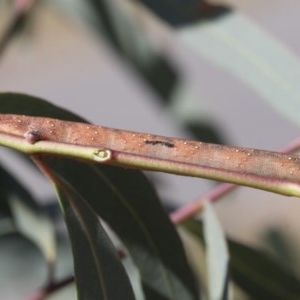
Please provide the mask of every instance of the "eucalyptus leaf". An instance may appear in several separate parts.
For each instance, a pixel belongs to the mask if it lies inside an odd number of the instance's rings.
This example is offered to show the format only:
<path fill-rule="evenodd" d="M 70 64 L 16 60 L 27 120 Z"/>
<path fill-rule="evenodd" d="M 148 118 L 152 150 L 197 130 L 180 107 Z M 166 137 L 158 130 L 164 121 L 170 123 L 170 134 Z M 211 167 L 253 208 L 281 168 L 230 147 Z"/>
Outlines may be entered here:
<path fill-rule="evenodd" d="M 124 243 L 138 268 L 140 272 L 144 291 L 146 299 L 166 300 L 185 299 L 198 299 L 197 293 L 181 242 L 174 227 L 162 208 L 155 193 L 142 173 L 134 170 L 122 169 L 104 165 L 89 165 L 67 159 L 49 158 L 44 158 L 46 164 L 70 185 L 76 187 L 77 192 L 88 201 L 93 210 L 110 225 Z"/>
<path fill-rule="evenodd" d="M 284 115 L 299 125 L 300 97 L 300 60 L 291 50 L 256 25 L 255 22 L 236 12 L 217 20 L 197 24 L 183 28 L 178 33 L 181 40 L 207 60 L 225 70 L 251 87 L 259 95 L 280 113 Z"/>
<path fill-rule="evenodd" d="M 15 223 L 19 232 L 25 237 L 32 241 L 42 252 L 45 257 L 49 267 L 49 280 L 52 280 L 53 273 L 52 272 L 54 265 L 56 257 L 56 246 L 55 237 L 54 226 L 51 221 L 46 214 L 41 212 L 39 213 L 31 209 L 22 200 L 15 196 L 11 196 L 9 200 L 11 207 Z"/>
<path fill-rule="evenodd" d="M 57 175 L 54 181 L 63 211 L 72 245 L 74 261 L 75 274 L 78 297 L 81 300 L 85 299 L 90 300 L 119 300 L 121 298 L 125 300 L 131 300 L 135 299 L 129 280 L 115 249 L 101 224 L 99 219 L 94 212 L 89 206 L 84 198 L 76 191 L 76 187 L 72 186 L 60 179 Z"/>
<path fill-rule="evenodd" d="M 133 1 L 97 0 L 88 0 L 86 3 L 90 9 L 91 14 L 92 26 L 102 39 L 104 35 L 112 47 L 121 57 L 125 59 L 145 82 L 160 96 L 162 100 L 167 102 L 178 80 L 178 74 L 176 69 L 162 53 L 154 46 L 155 42 L 151 41 L 146 30 L 141 23 L 141 16 L 143 13 L 138 5 Z"/>
<path fill-rule="evenodd" d="M 272 299 L 276 300 L 283 299 L 300 299 L 300 282 L 296 275 L 280 264 L 269 255 L 250 247 L 234 241 L 229 241 L 229 247 L 231 255 L 231 259 L 232 275 L 235 282 L 254 299 Z"/>
<path fill-rule="evenodd" d="M 226 239 L 223 231 L 213 210 L 212 205 L 206 201 L 203 214 L 203 229 L 206 248 L 209 284 L 209 293 L 210 299 L 232 299 L 232 292 L 230 287 L 229 274 L 229 255 L 227 247 Z"/>
<path fill-rule="evenodd" d="M 6 207 L 9 209 L 9 214 L 11 217 L 16 230 L 25 237 L 32 241 L 42 252 L 48 264 L 49 280 L 51 280 L 53 268 L 56 257 L 56 244 L 55 239 L 54 226 L 51 221 L 38 204 L 38 203 L 22 184 L 18 181 L 7 171 L 2 167 L 0 167 L 0 180 L 1 208 Z"/>
<path fill-rule="evenodd" d="M 165 0 L 137 0 L 143 3 L 156 14 L 165 21 L 174 26 L 178 27 L 208 19 L 214 19 L 222 16 L 230 11 L 227 6 L 211 4 L 206 1 L 192 0 L 171 0 L 173 1 Z"/>
<path fill-rule="evenodd" d="M 230 266 L 232 278 L 237 285 L 251 297 L 251 299 L 300 299 L 300 281 L 294 273 L 267 254 L 252 247 L 231 239 L 227 239 L 228 246 L 230 254 Z M 201 222 L 195 219 L 189 219 L 184 221 L 181 225 L 195 236 L 201 244 L 204 242 Z"/>
<path fill-rule="evenodd" d="M 40 98 L 24 94 L 18 93 L 0 93 L 0 113 L 5 114 L 21 114 L 32 116 L 40 116 L 54 118 L 71 121 L 84 122 L 84 119 L 76 115 L 65 109 L 63 109 L 47 101 Z"/>

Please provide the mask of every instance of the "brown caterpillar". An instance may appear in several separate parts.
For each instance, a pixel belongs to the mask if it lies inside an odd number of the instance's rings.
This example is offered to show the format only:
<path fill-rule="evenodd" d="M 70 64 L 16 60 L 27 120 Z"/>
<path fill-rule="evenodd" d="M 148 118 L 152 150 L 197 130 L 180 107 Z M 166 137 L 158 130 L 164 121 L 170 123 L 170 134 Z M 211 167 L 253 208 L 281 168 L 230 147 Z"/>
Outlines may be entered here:
<path fill-rule="evenodd" d="M 63 143 L 97 147 L 151 158 L 174 161 L 204 167 L 233 172 L 239 172 L 251 174 L 264 177 L 272 177 L 273 179 L 299 183 L 300 181 L 300 161 L 299 156 L 261 150 L 228 146 L 200 142 L 183 139 L 172 138 L 142 133 L 115 129 L 83 123 L 73 122 L 47 118 L 23 116 L 19 115 L 0 114 L 0 132 L 10 134 L 21 137 L 25 137 L 28 142 L 33 144 L 43 140 L 52 141 Z"/>

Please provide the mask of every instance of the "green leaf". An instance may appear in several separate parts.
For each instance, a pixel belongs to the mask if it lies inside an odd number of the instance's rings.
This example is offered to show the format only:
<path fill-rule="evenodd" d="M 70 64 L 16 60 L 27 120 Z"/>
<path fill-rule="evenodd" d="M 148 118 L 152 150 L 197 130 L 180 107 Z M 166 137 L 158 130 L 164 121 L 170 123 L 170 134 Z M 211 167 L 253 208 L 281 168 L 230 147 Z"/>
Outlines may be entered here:
<path fill-rule="evenodd" d="M 186 1 L 178 0 L 138 0 L 147 6 L 156 14 L 171 25 L 176 26 L 185 26 L 188 24 L 208 19 L 214 19 L 222 16 L 230 11 L 226 6 L 207 3 L 207 1 L 191 0 Z"/>
<path fill-rule="evenodd" d="M 296 276 L 268 255 L 255 249 L 233 241 L 228 242 L 231 255 L 231 260 L 232 276 L 236 283 L 254 299 L 272 299 L 276 300 L 283 299 L 300 299 L 300 281 Z"/>
<path fill-rule="evenodd" d="M 14 224 L 19 233 L 33 242 L 42 252 L 48 264 L 48 279 L 51 280 L 53 275 L 53 269 L 56 257 L 56 251 L 54 227 L 51 221 L 38 204 L 37 202 L 27 190 L 11 175 L 2 167 L 0 167 L 0 183 L 1 207 L 5 206 L 8 208 L 13 219 Z"/>
<path fill-rule="evenodd" d="M 20 198 L 13 196 L 9 199 L 15 223 L 19 232 L 25 237 L 32 241 L 42 252 L 45 257 L 50 269 L 49 270 L 50 281 L 53 275 L 52 271 L 55 261 L 56 257 L 55 234 L 54 230 L 54 226 L 49 218 L 42 211 L 38 212 L 33 210 L 28 206 Z"/>
<path fill-rule="evenodd" d="M 224 233 L 219 223 L 211 205 L 208 201 L 205 204 L 203 215 L 203 226 L 206 249 L 209 283 L 209 293 L 210 299 L 231 299 L 231 290 L 229 284 L 229 255 L 226 241 Z"/>
<path fill-rule="evenodd" d="M 74 161 L 62 159 L 46 159 L 47 163 L 65 182 L 76 188 L 77 192 L 86 200 L 96 213 L 104 219 L 119 236 L 125 244 L 140 272 L 146 299 L 164 300 L 169 299 L 198 299 L 198 293 L 180 240 L 175 228 L 164 211 L 153 189 L 141 171 L 129 170 L 101 165 L 87 165 Z M 19 94 L 0 94 L 0 112 L 44 116 L 69 120 L 80 120 L 80 118 L 45 101 L 32 97 Z"/>
<path fill-rule="evenodd" d="M 187 27 L 178 32 L 181 40 L 207 60 L 225 70 L 252 88 L 259 95 L 280 113 L 284 115 L 299 125 L 300 97 L 300 62 L 299 58 L 281 43 L 258 27 L 255 23 L 237 12 L 235 12 L 214 22 L 207 22 Z"/>
<path fill-rule="evenodd" d="M 163 210 L 155 193 L 143 173 L 132 170 L 120 169 L 103 165 L 87 165 L 76 161 L 54 158 L 45 158 L 46 163 L 62 178 L 77 190 L 80 195 L 87 200 L 89 204 L 113 229 L 125 244 L 140 272 L 146 299 L 173 299 L 197 299 L 197 292 L 193 282 L 193 278 L 186 259 L 181 242 L 173 225 Z"/>
<path fill-rule="evenodd" d="M 76 188 L 72 187 L 57 176 L 56 175 L 54 181 L 56 185 L 57 191 L 64 214 L 72 245 L 74 259 L 75 275 L 78 295 L 78 299 L 84 299 L 91 300 L 95 299 L 104 300 L 119 300 L 121 295 L 123 300 L 131 300 L 135 299 L 129 280 L 115 249 L 101 224 L 99 219 L 83 198 L 76 192 Z"/>
<path fill-rule="evenodd" d="M 35 97 L 24 94 L 16 93 L 0 93 L 0 113 L 15 114 L 23 114 L 31 116 L 40 116 L 54 118 L 71 121 L 84 122 L 84 119 L 74 114 L 67 110 L 54 105 L 51 103 L 40 98 Z"/>
<path fill-rule="evenodd" d="M 93 26 L 101 36 L 101 41 L 105 35 L 110 44 L 119 55 L 130 63 L 133 68 L 146 83 L 163 99 L 167 102 L 178 79 L 178 75 L 176 70 L 170 63 L 157 49 L 154 42 L 150 38 L 148 33 L 141 24 L 141 16 L 138 12 L 142 9 L 133 1 L 125 1 L 97 0 L 90 0 L 86 1 L 90 7 L 90 11 L 93 16 L 88 18 L 93 20 Z"/>
<path fill-rule="evenodd" d="M 276 300 L 293 299 L 300 299 L 300 282 L 293 272 L 290 271 L 268 255 L 249 246 L 243 245 L 242 243 L 228 239 L 227 241 L 230 254 L 230 267 L 232 278 L 236 284 L 240 287 L 253 299 L 272 299 Z M 190 219 L 183 222 L 181 225 L 197 237 L 202 244 L 203 242 L 202 226 L 199 220 Z"/>

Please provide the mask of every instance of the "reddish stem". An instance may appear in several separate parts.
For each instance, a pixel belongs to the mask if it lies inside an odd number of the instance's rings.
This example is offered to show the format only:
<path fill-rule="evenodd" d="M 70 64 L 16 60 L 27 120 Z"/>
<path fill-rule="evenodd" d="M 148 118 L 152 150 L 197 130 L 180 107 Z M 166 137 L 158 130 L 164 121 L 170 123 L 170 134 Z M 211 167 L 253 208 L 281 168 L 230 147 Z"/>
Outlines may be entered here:
<path fill-rule="evenodd" d="M 45 299 L 51 294 L 68 285 L 74 282 L 74 277 L 73 275 L 69 275 L 69 276 L 62 279 L 58 281 L 52 283 L 42 288 L 29 296 L 28 296 L 26 300 L 41 300 Z"/>

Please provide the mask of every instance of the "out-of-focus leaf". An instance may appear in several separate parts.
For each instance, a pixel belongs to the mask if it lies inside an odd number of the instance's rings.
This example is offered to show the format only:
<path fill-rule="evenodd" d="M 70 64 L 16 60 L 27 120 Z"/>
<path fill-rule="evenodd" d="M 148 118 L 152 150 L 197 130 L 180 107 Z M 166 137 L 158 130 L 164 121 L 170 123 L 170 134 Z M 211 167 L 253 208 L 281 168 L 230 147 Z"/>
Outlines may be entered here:
<path fill-rule="evenodd" d="M 177 228 L 184 246 L 187 254 L 187 257 L 197 281 L 200 287 L 201 295 L 201 299 L 209 299 L 208 294 L 208 284 L 207 265 L 206 260 L 205 247 L 203 243 L 199 243 L 199 238 L 182 226 L 178 226 Z"/>
<path fill-rule="evenodd" d="M 24 114 L 32 116 L 40 116 L 54 118 L 71 121 L 84 122 L 84 119 L 76 115 L 65 109 L 60 108 L 45 100 L 32 96 L 24 94 L 16 93 L 0 93 L 0 113 L 15 114 Z"/>
<path fill-rule="evenodd" d="M 230 11 L 227 6 L 210 4 L 205 1 L 201 0 L 171 0 L 173 1 L 165 0 L 138 0 L 143 3 L 156 14 L 165 21 L 174 26 L 185 26 L 185 25 L 201 21 L 201 20 L 214 19 L 222 16 Z"/>
<path fill-rule="evenodd" d="M 172 97 L 172 101 L 168 105 L 168 110 L 175 116 L 176 120 L 181 122 L 185 129 L 196 139 L 206 142 L 214 143 L 223 145 L 224 141 L 218 132 L 217 126 L 213 125 L 207 113 L 204 108 L 199 105 L 200 101 L 198 96 L 193 92 L 193 87 L 183 82 L 183 83 L 177 85 L 173 92 Z"/>
<path fill-rule="evenodd" d="M 101 165 L 87 165 L 74 161 L 62 159 L 47 159 L 47 164 L 63 179 L 72 186 L 75 186 L 78 193 L 89 202 L 89 204 L 111 227 L 118 235 L 125 244 L 140 272 L 146 299 L 164 300 L 169 299 L 198 299 L 198 293 L 179 237 L 173 225 L 163 210 L 156 194 L 142 172 Z M 31 97 L 18 94 L 0 94 L 0 112 L 45 116 L 70 120 L 80 119 L 66 111 L 41 100 Z M 14 101 L 14 105 L 10 105 L 10 101 Z"/>
<path fill-rule="evenodd" d="M 236 12 L 213 22 L 207 22 L 184 28 L 179 31 L 179 36 L 188 46 L 192 48 L 207 60 L 215 64 L 229 72 L 252 88 L 278 111 L 299 125 L 300 97 L 300 60 L 287 48 L 282 44 L 259 28 L 254 22 Z"/>
<path fill-rule="evenodd" d="M 279 264 L 268 255 L 249 247 L 233 241 L 228 242 L 231 255 L 231 262 L 232 274 L 234 281 L 254 299 L 272 299 L 276 300 L 293 299 L 300 299 L 300 283 L 299 279 L 280 264 Z"/>
<path fill-rule="evenodd" d="M 140 272 L 146 299 L 164 300 L 169 299 L 197 299 L 197 293 L 190 270 L 188 266 L 181 242 L 173 226 L 164 212 L 155 193 L 142 173 L 133 170 L 119 169 L 103 165 L 89 165 L 65 159 L 58 159 L 44 158 L 48 165 L 67 182 L 76 188 L 77 192 L 88 201 L 89 205 L 105 220 L 118 235 L 126 246 Z"/>
<path fill-rule="evenodd" d="M 295 242 L 287 233 L 282 230 L 284 229 L 276 228 L 269 228 L 264 234 L 263 239 L 264 243 L 266 243 L 268 248 L 268 252 L 271 252 L 274 258 L 280 262 L 290 270 L 296 270 L 297 266 L 298 250 Z"/>
<path fill-rule="evenodd" d="M 89 0 L 85 2 L 90 5 L 93 16 L 92 20 L 94 27 L 101 36 L 105 35 L 112 46 L 118 53 L 121 57 L 125 58 L 145 81 L 164 101 L 168 101 L 173 89 L 177 82 L 178 78 L 177 70 L 170 63 L 157 49 L 157 47 L 153 46 L 146 33 L 141 22 L 143 12 L 139 11 L 140 8 L 132 1 L 98 0 Z"/>
<path fill-rule="evenodd" d="M 208 201 L 205 204 L 203 215 L 203 230 L 206 248 L 209 284 L 209 295 L 210 299 L 232 299 L 232 294 L 229 283 L 229 256 L 228 252 L 227 245 L 224 233 L 219 223 L 211 205 Z"/>
<path fill-rule="evenodd" d="M 185 123 L 185 128 L 187 128 L 190 133 L 196 138 L 204 142 L 218 144 L 224 144 L 225 142 L 223 138 L 218 132 L 217 128 L 212 124 L 211 123 L 206 121 L 202 122 L 201 120 L 192 120 Z"/>
<path fill-rule="evenodd" d="M 44 213 L 35 211 L 31 209 L 20 199 L 15 196 L 11 196 L 9 200 L 11 207 L 15 223 L 17 227 L 19 232 L 24 236 L 33 242 L 42 252 L 45 257 L 50 269 L 49 272 L 49 276 L 52 276 L 52 270 L 56 257 L 55 235 L 54 231 L 54 227 L 52 223 L 48 217 Z"/>
<path fill-rule="evenodd" d="M 25 5 L 15 2 L 17 1 L 12 1 L 10 9 L 7 9 L 7 13 L 10 15 L 9 22 L 3 31 L 1 29 L 0 44 L 0 58 L 7 46 L 8 46 L 15 36 L 24 32 L 27 26 L 28 21 L 30 20 L 31 14 L 35 5 L 37 1 L 31 1 Z"/>
<path fill-rule="evenodd" d="M 14 233 L 16 232 L 16 228 L 14 223 L 12 219 L 13 218 L 5 217 L 0 217 L 0 237 L 9 234 Z"/>
<path fill-rule="evenodd" d="M 121 298 L 125 300 L 131 300 L 135 299 L 129 280 L 115 249 L 103 228 L 99 219 L 83 198 L 77 193 L 76 187 L 72 186 L 57 177 L 55 181 L 58 194 L 63 211 L 71 241 L 73 250 L 75 274 L 77 289 L 78 299 L 119 300 Z"/>
<path fill-rule="evenodd" d="M 290 299 L 300 299 L 300 281 L 295 275 L 268 255 L 249 246 L 244 245 L 236 241 L 228 239 L 227 243 L 229 248 L 230 256 L 230 266 L 232 278 L 237 285 L 243 290 L 253 299 L 273 299 L 277 300 Z M 193 234 L 203 243 L 202 226 L 200 222 L 194 219 L 190 219 L 183 222 L 181 225 Z"/>
<path fill-rule="evenodd" d="M 11 215 L 10 206 L 8 199 L 12 195 L 16 195 L 20 199 L 28 206 L 33 210 L 37 211 L 41 209 L 37 202 L 25 187 L 11 174 L 7 171 L 4 167 L 0 166 L 0 194 L 1 198 L 0 205 L 0 212 L 7 213 L 5 214 Z"/>
<path fill-rule="evenodd" d="M 6 207 L 8 209 L 16 228 L 21 234 L 33 242 L 42 252 L 48 264 L 49 270 L 49 276 L 52 276 L 52 270 L 56 255 L 54 228 L 50 220 L 43 212 L 37 203 L 37 202 L 21 183 L 20 183 L 2 167 L 0 167 L 0 189 L 1 201 L 0 208 Z"/>

